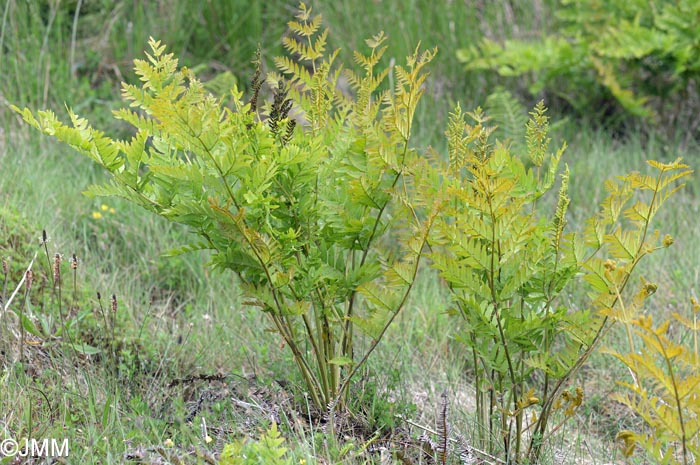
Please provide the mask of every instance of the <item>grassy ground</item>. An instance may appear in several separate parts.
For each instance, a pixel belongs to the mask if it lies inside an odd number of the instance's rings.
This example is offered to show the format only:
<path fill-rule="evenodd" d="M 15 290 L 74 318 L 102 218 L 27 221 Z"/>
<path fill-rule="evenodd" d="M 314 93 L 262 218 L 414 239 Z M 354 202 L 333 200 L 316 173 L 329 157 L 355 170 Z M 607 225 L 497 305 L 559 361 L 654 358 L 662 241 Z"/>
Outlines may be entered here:
<path fill-rule="evenodd" d="M 280 424 L 295 463 L 393 463 L 382 450 L 397 449 L 424 433 L 418 425 L 433 429 L 440 392 L 447 391 L 453 436 L 469 438 L 473 423 L 473 388 L 453 320 L 448 317 L 445 293 L 436 277 L 426 270 L 409 305 L 355 386 L 361 430 L 336 440 L 309 418 L 289 356 L 256 309 L 244 306 L 232 275 L 209 272 L 204 255 L 167 258 L 163 256 L 186 232 L 118 201 L 87 198 L 78 193 L 103 178 L 100 172 L 77 155 L 29 131 L 5 108 L 5 103 L 60 109 L 65 100 L 100 124 L 114 104 L 118 81 L 130 77 L 130 59 L 139 55 L 149 35 L 159 36 L 205 76 L 232 69 L 242 82 L 249 74 L 249 61 L 259 37 L 266 55 L 279 53 L 279 40 L 294 5 L 281 2 L 170 2 L 22 2 L 9 0 L 3 8 L 0 54 L 0 256 L 11 256 L 11 270 L 1 294 L 6 303 L 36 253 L 33 293 L 26 300 L 22 286 L 13 302 L 39 326 L 20 355 L 14 313 L 0 317 L 0 423 L 8 437 L 67 438 L 71 447 L 67 463 L 179 463 L 206 463 L 227 444 L 247 435 L 256 437 L 272 420 Z M 348 50 L 361 47 L 362 39 L 383 28 L 393 40 L 389 56 L 405 57 L 420 38 L 425 46 L 439 45 L 441 50 L 418 123 L 417 145 L 443 147 L 441 132 L 450 105 L 459 100 L 467 108 L 483 103 L 494 83 L 489 77 L 464 75 L 450 52 L 484 36 L 525 35 L 548 24 L 548 1 L 531 1 L 538 14 L 524 15 L 508 2 L 448 2 L 443 9 L 432 8 L 430 2 L 357 1 L 313 2 L 331 29 L 332 41 Z M 602 179 L 642 167 L 647 158 L 667 160 L 683 155 L 693 166 L 699 158 L 698 146 L 631 134 L 621 139 L 587 125 L 570 122 L 561 126 L 555 136 L 570 143 L 565 158 L 571 169 L 571 224 L 574 230 L 602 198 Z M 560 433 L 547 457 L 553 463 L 622 463 L 611 451 L 618 430 L 640 422 L 608 399 L 626 370 L 597 353 L 579 377 L 586 393 L 585 408 Z M 657 219 L 657 226 L 677 239 L 673 247 L 644 264 L 642 271 L 660 287 L 648 310 L 661 317 L 686 306 L 690 294 L 700 287 L 700 248 L 696 240 L 700 183 L 695 179 Z M 51 288 L 55 253 L 62 254 L 60 295 Z M 571 305 L 583 305 L 583 297 L 572 290 Z M 73 253 L 79 258 L 75 275 L 68 262 Z M 49 237 L 44 247 L 39 243 L 44 229 Z M 618 336 L 611 333 L 608 343 L 615 346 Z M 116 295 L 117 311 L 112 313 L 112 295 Z M 393 437 L 372 433 L 393 430 Z M 75 344 L 58 344 L 70 336 Z"/>

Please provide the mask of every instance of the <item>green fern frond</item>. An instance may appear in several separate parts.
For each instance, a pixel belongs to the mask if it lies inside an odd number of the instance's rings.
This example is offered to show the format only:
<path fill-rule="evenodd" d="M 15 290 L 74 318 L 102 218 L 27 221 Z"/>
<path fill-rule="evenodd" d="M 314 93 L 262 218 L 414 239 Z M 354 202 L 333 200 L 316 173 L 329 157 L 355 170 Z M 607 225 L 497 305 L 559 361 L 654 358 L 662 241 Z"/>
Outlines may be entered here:
<path fill-rule="evenodd" d="M 533 164 L 538 167 L 542 166 L 551 140 L 548 136 L 549 126 L 549 118 L 545 115 L 546 111 L 543 101 L 540 101 L 530 113 L 531 117 L 527 124 L 526 131 L 526 137 L 528 153 Z"/>
<path fill-rule="evenodd" d="M 696 461 L 700 456 L 700 396 L 697 389 L 700 384 L 700 363 L 696 344 L 691 348 L 687 344 L 675 341 L 669 328 L 672 322 L 668 320 L 655 326 L 650 315 L 641 315 L 624 323 L 639 339 L 642 348 L 637 350 L 630 337 L 630 352 L 624 354 L 610 349 L 606 351 L 627 366 L 632 374 L 632 380 L 617 383 L 627 392 L 615 394 L 615 398 L 628 407 L 644 421 L 650 429 L 650 434 L 641 434 L 628 431 L 619 432 L 618 437 L 625 440 L 629 454 L 637 445 L 661 463 L 686 464 L 691 463 L 691 455 Z M 683 322 L 696 339 L 696 329 L 686 317 L 680 317 L 673 320 Z M 639 315 L 643 301 L 634 302 Z M 639 294 L 649 294 L 642 289 Z"/>
<path fill-rule="evenodd" d="M 325 48 L 327 42 L 328 30 L 326 29 L 317 36 L 313 42 L 307 43 L 300 42 L 294 38 L 287 37 L 283 38 L 283 47 L 290 53 L 298 55 L 298 59 L 302 62 L 309 62 L 313 63 L 324 56 Z M 313 37 L 313 32 L 312 34 L 306 37 Z"/>
<path fill-rule="evenodd" d="M 559 250 L 561 245 L 561 240 L 564 233 L 564 229 L 566 225 L 566 215 L 570 201 L 568 194 L 569 178 L 570 174 L 567 164 L 564 172 L 561 176 L 561 186 L 559 192 L 557 204 L 553 222 L 553 229 L 554 235 L 553 244 L 555 250 Z"/>
<path fill-rule="evenodd" d="M 292 21 L 290 27 L 293 31 L 306 36 L 312 36 L 318 29 L 322 21 L 322 15 L 317 15 L 312 17 L 312 7 L 308 6 L 303 2 L 301 2 L 298 7 L 298 11 L 294 16 L 304 24 L 302 24 Z"/>
<path fill-rule="evenodd" d="M 505 143 L 509 144 L 516 154 L 521 154 L 525 153 L 526 148 L 523 142 L 525 139 L 525 131 L 528 120 L 527 111 L 521 103 L 508 91 L 503 88 L 499 88 L 488 96 L 485 103 L 485 107 L 487 114 L 491 117 L 494 124 L 497 128 L 495 131 L 495 136 Z"/>

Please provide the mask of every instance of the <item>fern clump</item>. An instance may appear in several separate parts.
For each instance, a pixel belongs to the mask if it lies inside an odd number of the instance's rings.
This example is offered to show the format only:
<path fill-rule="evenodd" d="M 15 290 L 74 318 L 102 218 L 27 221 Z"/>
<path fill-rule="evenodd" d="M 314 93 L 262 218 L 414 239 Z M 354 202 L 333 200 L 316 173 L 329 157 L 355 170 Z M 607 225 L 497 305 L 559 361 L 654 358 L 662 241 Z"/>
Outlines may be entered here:
<path fill-rule="evenodd" d="M 385 47 L 382 33 L 367 41 L 370 55 L 355 54 L 363 73 L 346 72 L 355 90 L 355 98 L 342 94 L 336 86 L 341 70 L 334 62 L 337 52 L 325 54 L 326 31 L 321 29 L 322 20 L 302 3 L 295 21 L 288 23 L 294 35 L 283 44 L 295 57 L 276 59 L 280 72 L 266 76 L 274 95 L 270 101 L 261 101 L 260 90 L 264 80 L 259 69 L 253 80 L 253 97 L 247 102 L 235 84 L 225 99 L 212 96 L 189 68 L 178 68 L 178 60 L 153 38 L 145 60 L 135 60 L 135 71 L 142 85 L 123 84 L 122 95 L 128 106 L 113 113 L 116 118 L 132 125 L 136 134 L 129 140 L 113 140 L 68 109 L 71 125 L 62 124 L 51 111 L 17 110 L 29 124 L 78 150 L 105 168 L 112 177 L 108 184 L 88 188 L 88 195 L 121 197 L 149 211 L 186 226 L 194 233 L 192 242 L 174 251 L 213 250 L 212 266 L 236 272 L 248 301 L 266 314 L 274 331 L 292 354 L 314 406 L 322 412 L 330 405 L 344 404 L 351 378 L 363 365 L 405 303 L 413 284 L 433 216 L 416 216 L 409 188 L 422 163 L 410 145 L 414 111 L 423 92 L 424 68 L 436 52 L 416 50 L 404 66 L 395 66 L 396 87 L 388 90 L 379 90 L 390 69 L 379 67 Z M 409 218 L 396 236 L 397 248 L 389 255 L 377 245 L 393 228 L 396 218 Z M 369 336 L 370 344 L 361 346 L 354 337 L 356 328 Z"/>
<path fill-rule="evenodd" d="M 172 253 L 211 250 L 213 267 L 234 272 L 249 304 L 263 311 L 282 345 L 288 348 L 316 413 L 333 418 L 334 409 L 346 407 L 351 384 L 407 301 L 425 252 L 448 285 L 453 301 L 451 313 L 462 320 L 460 339 L 468 348 L 475 376 L 478 428 L 473 433 L 473 451 L 511 463 L 538 463 L 544 446 L 582 404 L 584 392 L 571 381 L 614 322 L 630 323 L 655 286 L 645 281 L 631 304 L 626 302 L 632 274 L 642 258 L 671 243 L 650 227 L 659 208 L 679 187 L 690 171 L 680 160 L 667 164 L 648 162 L 655 175 L 629 174 L 606 183 L 607 197 L 581 233 L 567 232 L 570 172 L 559 167 L 566 146 L 551 150 L 547 112 L 542 102 L 523 121 L 511 96 L 502 91 L 491 98 L 488 105 L 505 124 L 498 133 L 481 109 L 466 114 L 457 106 L 446 129 L 448 154 L 422 157 L 411 147 L 414 114 L 425 89 L 426 67 L 436 52 L 416 49 L 403 66 L 382 66 L 387 41 L 382 32 L 367 40 L 368 52 L 353 55 L 361 71 L 344 70 L 336 64 L 337 51 L 326 52 L 327 34 L 321 19 L 302 3 L 283 45 L 292 56 L 276 58 L 277 71 L 263 77 L 258 54 L 249 98 L 234 84 L 228 96 L 216 97 L 157 40 L 151 39 L 146 59 L 134 61 L 141 85 L 123 84 L 122 95 L 128 106 L 113 113 L 135 129 L 130 140 L 112 139 L 69 109 L 70 124 L 64 124 L 50 111 L 16 110 L 31 126 L 69 145 L 105 168 L 112 178 L 107 184 L 87 189 L 90 195 L 119 197 L 191 230 L 193 239 Z M 229 448 L 231 463 L 288 463 L 279 433 L 271 429 L 254 453 L 263 458 L 246 461 L 244 443 Z M 561 297 L 572 283 L 589 286 L 590 307 L 574 308 Z M 440 417 L 438 459 L 446 463 L 448 451 L 445 399 Z M 338 89 L 340 75 L 351 85 L 352 96 Z M 555 191 L 551 208 L 541 200 Z M 263 85 L 269 85 L 272 98 L 264 99 Z"/>
<path fill-rule="evenodd" d="M 676 181 L 690 173 L 679 160 L 667 165 L 649 162 L 658 172 L 657 178 L 634 173 L 606 183 L 609 193 L 600 210 L 580 235 L 566 232 L 570 174 L 568 168 L 558 169 L 566 146 L 550 151 L 549 122 L 544 105 L 540 102 L 530 114 L 524 133 L 523 152 L 514 154 L 512 142 L 491 141 L 494 129 L 481 109 L 465 115 L 458 106 L 451 116 L 447 131 L 448 163 L 438 162 L 437 173 L 430 179 L 440 179 L 435 196 L 441 214 L 436 218 L 430 237 L 432 263 L 449 286 L 453 299 L 452 313 L 464 321 L 459 339 L 468 347 L 475 376 L 478 429 L 474 433 L 475 447 L 489 454 L 505 457 L 509 463 L 538 462 L 543 446 L 583 402 L 583 391 L 570 385 L 574 374 L 582 365 L 623 308 L 620 299 L 639 260 L 661 246 L 658 232 L 650 233 L 649 224 L 663 202 L 678 188 Z M 568 285 L 581 282 L 581 276 L 590 287 L 591 308 L 571 308 L 561 297 Z M 540 203 L 543 198 L 560 180 L 554 208 L 548 213 Z"/>

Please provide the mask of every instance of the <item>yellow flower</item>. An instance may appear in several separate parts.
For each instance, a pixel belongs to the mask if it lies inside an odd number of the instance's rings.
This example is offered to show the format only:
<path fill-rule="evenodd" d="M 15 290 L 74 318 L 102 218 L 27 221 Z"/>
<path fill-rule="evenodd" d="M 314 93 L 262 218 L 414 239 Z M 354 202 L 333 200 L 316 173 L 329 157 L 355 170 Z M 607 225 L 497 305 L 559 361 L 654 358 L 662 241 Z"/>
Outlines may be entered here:
<path fill-rule="evenodd" d="M 102 218 L 102 214 L 98 211 L 93 211 L 92 213 L 92 217 L 97 220 L 101 219 Z"/>
<path fill-rule="evenodd" d="M 102 204 L 100 208 L 101 208 L 101 210 L 106 212 L 107 211 L 109 210 L 109 206 L 105 204 Z"/>
<path fill-rule="evenodd" d="M 173 443 L 172 439 L 169 438 L 165 440 L 164 445 L 169 448 L 173 447 L 174 445 L 174 441 Z"/>
<path fill-rule="evenodd" d="M 116 212 L 115 207 L 114 209 L 113 207 L 109 209 L 109 211 L 112 215 L 113 214 Z"/>

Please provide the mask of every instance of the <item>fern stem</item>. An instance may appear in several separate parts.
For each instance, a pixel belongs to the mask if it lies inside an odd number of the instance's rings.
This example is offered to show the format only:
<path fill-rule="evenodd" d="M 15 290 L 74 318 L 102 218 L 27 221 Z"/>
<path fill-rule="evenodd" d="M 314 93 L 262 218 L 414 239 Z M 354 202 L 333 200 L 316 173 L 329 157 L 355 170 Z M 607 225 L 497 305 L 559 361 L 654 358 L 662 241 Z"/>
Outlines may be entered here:
<path fill-rule="evenodd" d="M 653 334 L 660 348 L 661 348 L 663 357 L 668 369 L 673 388 L 673 392 L 681 431 L 681 440 L 683 455 L 683 464 L 688 465 L 687 448 L 688 439 L 685 427 L 685 422 L 682 403 L 678 389 L 677 380 L 673 369 L 673 365 L 667 353 L 666 346 L 656 332 L 652 331 Z"/>
<path fill-rule="evenodd" d="M 694 353 L 695 357 L 694 360 L 698 361 L 698 331 L 697 312 L 693 310 L 693 335 L 694 349 Z"/>
<path fill-rule="evenodd" d="M 295 360 L 300 369 L 311 392 L 315 405 L 319 408 L 323 408 L 325 405 L 318 396 L 318 392 L 324 392 L 322 386 L 314 375 L 300 349 L 289 332 L 291 325 L 285 323 L 277 316 L 273 310 L 271 314 L 274 323 L 278 331 L 292 351 Z M 254 244 L 235 219 L 233 222 L 237 228 L 255 256 L 262 268 L 270 287 L 270 290 L 278 312 L 283 314 L 283 309 L 277 292 L 272 283 L 272 279 L 270 271 Z M 226 190 L 229 197 L 239 212 L 241 209 L 222 169 L 207 146 L 195 132 L 187 124 L 186 126 L 190 131 L 192 136 L 200 142 L 201 146 L 212 162 Z M 217 206 L 214 208 L 230 215 L 230 213 Z"/>
<path fill-rule="evenodd" d="M 475 374 L 476 409 L 478 422 L 477 429 L 479 433 L 479 447 L 483 447 L 486 443 L 486 437 L 484 433 L 485 421 L 484 396 L 480 389 L 483 381 L 477 359 L 476 344 L 476 337 L 474 332 L 473 331 L 469 334 L 472 342 L 472 357 L 474 366 Z"/>
<path fill-rule="evenodd" d="M 350 318 L 353 316 L 353 309 L 357 294 L 357 290 L 353 290 L 350 297 L 349 301 L 344 334 L 341 344 L 344 353 L 347 353 L 353 349 L 348 346 L 348 342 L 352 340 L 350 336 L 349 340 L 346 335 L 352 335 L 351 328 L 352 323 Z M 359 267 L 363 266 L 368 256 L 371 249 L 371 245 L 375 238 L 382 217 L 389 203 L 388 199 L 377 213 L 373 227 L 362 254 Z M 402 157 L 402 166 L 405 160 L 405 156 L 408 150 L 408 139 L 405 139 Z M 397 172 L 391 185 L 392 190 L 395 187 L 401 175 L 401 171 Z"/>
<path fill-rule="evenodd" d="M 416 258 L 410 284 L 407 287 L 401 300 L 392 314 L 376 338 L 372 342 L 370 346 L 361 359 L 355 364 L 350 372 L 345 378 L 339 390 L 339 396 L 344 394 L 352 378 L 366 362 L 369 357 L 373 352 L 383 338 L 386 332 L 400 312 L 404 306 L 414 285 L 420 262 L 422 255 L 418 254 Z M 421 248 L 426 244 L 428 238 L 428 234 L 432 225 L 432 218 L 427 220 L 423 233 Z"/>
<path fill-rule="evenodd" d="M 321 410 L 324 406 L 324 402 L 320 399 L 318 394 L 323 391 L 322 387 L 318 380 L 314 375 L 305 358 L 302 354 L 298 346 L 289 337 L 286 333 L 284 324 L 280 321 L 278 316 L 274 314 L 274 309 L 271 317 L 278 331 L 292 351 L 295 360 L 304 378 L 315 406 Z"/>
<path fill-rule="evenodd" d="M 302 317 L 308 337 L 311 342 L 312 348 L 318 365 L 322 391 L 324 394 L 324 399 L 323 403 L 326 404 L 326 396 L 329 391 L 328 381 L 326 375 L 325 360 L 325 354 L 322 353 L 315 337 L 307 315 L 303 313 Z"/>
<path fill-rule="evenodd" d="M 401 160 L 399 164 L 401 169 L 397 171 L 390 189 L 394 189 L 396 185 L 401 177 L 403 168 L 405 168 L 405 162 L 410 138 L 412 130 L 412 118 L 413 114 L 411 110 L 415 104 L 413 101 L 414 93 L 412 88 L 408 93 L 409 97 L 405 105 L 406 109 L 408 110 L 406 120 L 406 134 L 403 138 L 403 147 L 401 155 Z M 389 201 L 387 200 L 377 214 L 371 233 L 369 237 L 360 262 L 360 266 L 363 266 L 370 250 L 371 245 L 376 235 L 378 227 L 380 223 Z M 357 292 L 355 289 L 351 295 L 348 310 L 348 317 L 352 316 L 353 308 Z M 346 331 L 351 323 L 348 318 L 346 325 Z M 395 117 L 398 118 L 397 112 L 395 110 Z M 346 341 L 343 341 L 343 347 L 345 347 Z"/>
<path fill-rule="evenodd" d="M 496 253 L 500 254 L 500 240 L 495 239 L 497 218 L 493 209 L 493 205 L 491 196 L 487 194 L 487 201 L 489 208 L 489 214 L 491 218 L 491 249 L 490 260 L 489 283 L 497 326 L 508 367 L 509 374 L 513 391 L 509 394 L 512 398 L 514 410 L 517 410 L 517 399 L 520 393 L 517 391 L 518 387 L 515 370 L 505 334 L 501 321 L 500 315 L 499 300 L 497 295 L 495 286 L 496 276 L 496 266 L 495 261 L 496 257 Z M 508 454 L 510 443 L 509 435 L 504 429 L 505 436 L 504 440 L 506 447 L 506 454 Z M 504 416 L 507 409 L 505 403 L 503 406 Z"/>

